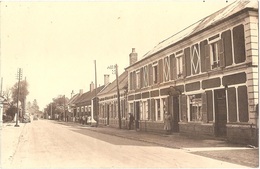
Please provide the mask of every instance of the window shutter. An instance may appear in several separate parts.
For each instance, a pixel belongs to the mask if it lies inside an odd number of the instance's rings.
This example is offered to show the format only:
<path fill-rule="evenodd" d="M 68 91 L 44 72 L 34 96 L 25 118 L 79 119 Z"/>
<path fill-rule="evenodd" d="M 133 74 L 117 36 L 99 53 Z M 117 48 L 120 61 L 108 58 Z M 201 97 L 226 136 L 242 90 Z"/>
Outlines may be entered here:
<path fill-rule="evenodd" d="M 133 88 L 135 91 L 136 87 L 136 72 L 134 70 L 133 75 Z"/>
<path fill-rule="evenodd" d="M 134 73 L 130 72 L 130 77 L 129 81 L 130 79 L 129 86 L 130 90 L 132 90 L 133 79 L 132 74 Z"/>
<path fill-rule="evenodd" d="M 210 45 L 208 44 L 206 45 L 205 46 L 205 67 L 206 71 L 207 71 L 211 70 L 210 55 Z"/>
<path fill-rule="evenodd" d="M 151 99 L 151 117 L 152 121 L 155 121 L 155 99 Z"/>
<path fill-rule="evenodd" d="M 220 61 L 220 65 L 218 65 L 222 68 L 226 66 L 225 65 L 224 50 L 223 39 L 221 39 L 217 42 L 218 48 L 218 52 Z"/>
<path fill-rule="evenodd" d="M 208 123 L 208 119 L 207 106 L 207 93 L 205 92 L 206 93 L 202 93 L 202 119 L 204 123 Z"/>
<path fill-rule="evenodd" d="M 176 59 L 174 55 L 171 55 L 170 58 L 170 66 L 171 80 L 175 80 L 177 77 L 176 61 Z"/>
<path fill-rule="evenodd" d="M 147 100 L 148 104 L 148 118 L 146 119 L 150 120 L 151 118 L 151 100 L 149 99 Z"/>
<path fill-rule="evenodd" d="M 143 88 L 144 81 L 143 72 L 143 66 L 140 70 L 140 88 Z"/>
<path fill-rule="evenodd" d="M 163 82 L 163 61 L 164 60 L 160 59 L 158 65 L 158 70 L 159 68 L 158 73 L 158 77 L 157 75 L 159 82 L 159 83 Z"/>
<path fill-rule="evenodd" d="M 149 64 L 148 68 L 149 66 L 149 86 L 152 86 L 153 82 L 153 69 L 152 64 Z"/>
<path fill-rule="evenodd" d="M 187 96 L 185 95 L 181 95 L 181 120 L 185 122 L 189 121 L 188 120 L 187 113 Z"/>
<path fill-rule="evenodd" d="M 182 70 L 183 72 L 182 73 L 183 77 L 186 77 L 186 60 L 185 55 L 183 55 L 182 66 L 183 66 Z"/>

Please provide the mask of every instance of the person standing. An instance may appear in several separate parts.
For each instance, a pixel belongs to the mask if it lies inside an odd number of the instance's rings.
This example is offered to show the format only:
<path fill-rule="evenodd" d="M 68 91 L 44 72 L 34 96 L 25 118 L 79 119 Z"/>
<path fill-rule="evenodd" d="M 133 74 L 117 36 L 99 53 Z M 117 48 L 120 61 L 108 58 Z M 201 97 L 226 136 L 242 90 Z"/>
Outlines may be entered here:
<path fill-rule="evenodd" d="M 164 118 L 164 130 L 166 130 L 166 134 L 170 134 L 171 128 L 171 115 L 167 112 L 166 111 Z"/>
<path fill-rule="evenodd" d="M 134 115 L 133 117 L 132 113 L 129 113 L 129 130 L 133 129 L 132 128 L 133 123 L 134 119 Z"/>

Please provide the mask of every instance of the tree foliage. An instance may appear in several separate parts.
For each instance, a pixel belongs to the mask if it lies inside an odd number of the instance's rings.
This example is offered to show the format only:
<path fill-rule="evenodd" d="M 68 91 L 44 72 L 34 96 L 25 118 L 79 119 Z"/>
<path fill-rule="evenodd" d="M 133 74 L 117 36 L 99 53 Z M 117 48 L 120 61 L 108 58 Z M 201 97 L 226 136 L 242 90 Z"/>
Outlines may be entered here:
<path fill-rule="evenodd" d="M 22 104 L 22 108 L 24 108 L 26 96 L 29 94 L 28 87 L 28 82 L 24 80 L 22 81 L 20 81 L 19 94 L 19 100 Z M 18 92 L 18 81 L 12 88 L 12 98 L 14 102 L 17 102 Z"/>

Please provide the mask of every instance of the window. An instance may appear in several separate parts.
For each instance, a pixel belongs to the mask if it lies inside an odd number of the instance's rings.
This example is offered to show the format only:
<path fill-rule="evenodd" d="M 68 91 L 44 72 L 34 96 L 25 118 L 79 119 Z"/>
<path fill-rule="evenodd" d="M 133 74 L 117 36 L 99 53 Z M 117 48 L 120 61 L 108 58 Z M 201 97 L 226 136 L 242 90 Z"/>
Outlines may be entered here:
<path fill-rule="evenodd" d="M 219 63 L 220 59 L 219 60 L 218 46 L 216 42 L 214 44 L 213 42 L 210 46 L 211 64 L 212 69 L 219 67 Z"/>
<path fill-rule="evenodd" d="M 163 72 L 163 78 L 165 82 L 168 81 L 169 81 L 170 77 L 170 64 L 169 59 L 170 61 L 169 57 L 165 57 L 163 63 L 164 64 L 163 67 L 164 67 Z"/>
<path fill-rule="evenodd" d="M 131 103 L 129 105 L 129 113 L 135 114 L 134 113 L 134 105 L 135 104 Z"/>
<path fill-rule="evenodd" d="M 80 107 L 77 107 L 77 111 L 79 114 L 80 110 Z"/>
<path fill-rule="evenodd" d="M 144 120 L 148 120 L 148 102 L 146 101 L 142 101 L 144 102 L 140 102 L 140 107 L 141 119 Z"/>
<path fill-rule="evenodd" d="M 153 64 L 153 84 L 157 84 L 158 80 L 158 63 L 157 62 Z"/>
<path fill-rule="evenodd" d="M 216 69 L 217 68 L 221 67 L 225 67 L 225 65 L 224 50 L 223 39 L 220 38 L 219 35 L 216 35 L 216 36 L 209 38 L 209 44 L 205 46 L 205 53 L 206 59 L 205 57 L 206 70 Z"/>
<path fill-rule="evenodd" d="M 178 78 L 182 77 L 183 69 L 182 63 L 183 65 L 182 61 L 183 63 L 183 55 L 178 55 L 177 57 L 176 55 L 176 60 L 177 74 L 177 78 Z"/>
<path fill-rule="evenodd" d="M 143 109 L 143 105 L 142 101 L 139 102 L 140 106 L 139 104 L 140 108 L 140 119 L 143 120 L 144 120 L 144 116 L 143 112 L 144 114 Z"/>
<path fill-rule="evenodd" d="M 85 112 L 89 111 L 88 110 L 88 107 L 86 105 L 85 107 Z"/>
<path fill-rule="evenodd" d="M 84 112 L 84 106 L 81 107 L 81 112 Z"/>
<path fill-rule="evenodd" d="M 136 71 L 136 89 L 139 89 L 140 87 L 140 71 L 138 71 L 140 70 Z"/>
<path fill-rule="evenodd" d="M 194 76 L 194 74 L 198 74 L 200 71 L 200 55 L 199 46 L 200 45 L 196 44 L 192 46 L 191 49 L 192 50 L 191 57 L 191 70 L 192 70 L 191 72 Z"/>
<path fill-rule="evenodd" d="M 155 101 L 156 107 L 156 120 L 158 121 L 162 120 L 161 117 L 160 104 L 160 99 L 156 99 Z"/>
<path fill-rule="evenodd" d="M 201 121 L 202 121 L 202 99 L 201 94 L 197 94 L 195 95 L 190 95 L 189 97 L 190 113 L 190 121 L 196 121 L 194 122 Z"/>

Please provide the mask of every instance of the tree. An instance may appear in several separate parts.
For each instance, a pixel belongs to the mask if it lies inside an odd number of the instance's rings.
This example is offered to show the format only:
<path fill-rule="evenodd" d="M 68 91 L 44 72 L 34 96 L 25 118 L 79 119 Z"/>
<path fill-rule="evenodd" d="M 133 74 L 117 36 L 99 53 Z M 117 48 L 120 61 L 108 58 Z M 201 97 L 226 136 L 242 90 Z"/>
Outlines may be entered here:
<path fill-rule="evenodd" d="M 10 87 L 7 87 L 5 91 L 3 91 L 3 95 L 7 101 L 8 102 L 12 101 L 11 100 L 11 91 Z"/>
<path fill-rule="evenodd" d="M 26 96 L 29 94 L 28 88 L 28 84 L 27 81 L 23 80 L 24 81 L 20 81 L 19 94 L 19 101 L 21 102 L 22 110 L 24 110 Z M 18 81 L 12 88 L 12 98 L 14 102 L 17 102 L 18 92 Z"/>
<path fill-rule="evenodd" d="M 18 107 L 14 106 L 13 102 L 10 107 L 7 109 L 6 114 L 7 115 L 12 117 L 13 120 L 15 116 L 16 111 L 17 113 L 17 108 Z"/>

